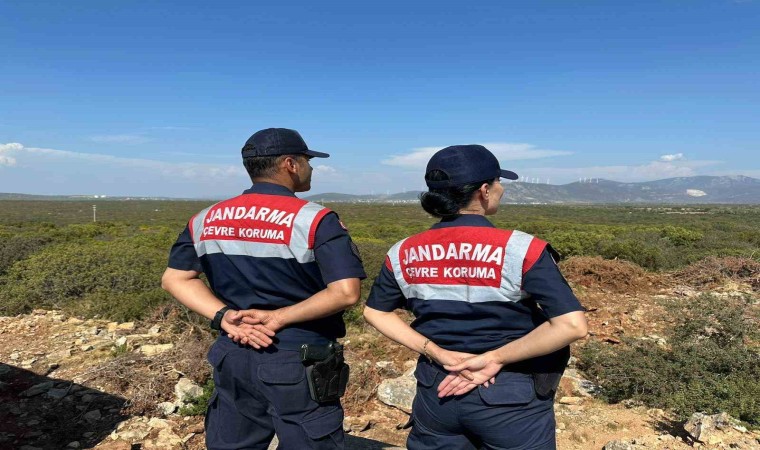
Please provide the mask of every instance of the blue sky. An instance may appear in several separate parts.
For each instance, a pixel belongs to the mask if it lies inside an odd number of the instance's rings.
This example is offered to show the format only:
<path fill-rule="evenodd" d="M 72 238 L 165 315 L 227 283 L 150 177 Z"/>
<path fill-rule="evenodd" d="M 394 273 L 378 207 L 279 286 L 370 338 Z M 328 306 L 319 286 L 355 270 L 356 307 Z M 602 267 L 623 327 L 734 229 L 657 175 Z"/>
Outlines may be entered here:
<path fill-rule="evenodd" d="M 254 131 L 268 127 L 297 128 L 312 148 L 331 153 L 331 158 L 317 161 L 312 192 L 363 193 L 423 189 L 423 167 L 431 152 L 451 144 L 482 143 L 496 153 L 504 166 L 528 178 L 560 185 L 586 176 L 636 182 L 677 176 L 741 174 L 760 177 L 760 1 L 614 1 L 348 2 L 50 1 L 0 1 L 0 192 L 218 197 L 236 194 L 249 184 L 238 155 L 242 144 Z"/>

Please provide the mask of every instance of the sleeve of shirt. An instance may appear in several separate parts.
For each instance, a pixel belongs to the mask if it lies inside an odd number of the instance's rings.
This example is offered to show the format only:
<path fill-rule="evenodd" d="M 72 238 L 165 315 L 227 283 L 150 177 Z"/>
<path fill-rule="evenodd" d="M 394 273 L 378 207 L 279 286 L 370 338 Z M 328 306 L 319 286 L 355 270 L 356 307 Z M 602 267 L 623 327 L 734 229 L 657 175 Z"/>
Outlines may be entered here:
<path fill-rule="evenodd" d="M 366 305 L 371 308 L 381 311 L 386 312 L 405 307 L 406 300 L 400 288 L 390 267 L 390 263 L 386 256 L 386 263 L 382 266 L 381 270 L 372 287 Z"/>
<path fill-rule="evenodd" d="M 169 258 L 168 267 L 173 269 L 182 270 L 192 270 L 198 272 L 203 272 L 202 266 L 198 257 L 191 237 L 189 228 L 187 226 L 184 230 L 178 237 L 171 249 Z"/>
<path fill-rule="evenodd" d="M 331 212 L 322 219 L 315 232 L 314 248 L 315 258 L 319 266 L 323 279 L 326 284 L 343 279 L 354 278 L 365 279 L 366 275 L 357 246 L 351 239 L 347 231 L 342 225 L 336 213 Z"/>
<path fill-rule="evenodd" d="M 561 273 L 551 254 L 552 249 L 547 245 L 536 262 L 523 276 L 523 288 L 540 306 L 550 319 L 573 311 L 584 311 L 584 309 Z"/>

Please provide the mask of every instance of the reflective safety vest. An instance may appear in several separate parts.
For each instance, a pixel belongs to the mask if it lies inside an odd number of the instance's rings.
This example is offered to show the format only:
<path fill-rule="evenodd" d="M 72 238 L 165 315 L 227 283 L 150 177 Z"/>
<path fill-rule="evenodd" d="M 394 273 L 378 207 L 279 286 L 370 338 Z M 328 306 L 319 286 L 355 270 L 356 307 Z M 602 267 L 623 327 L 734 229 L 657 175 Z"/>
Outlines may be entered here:
<path fill-rule="evenodd" d="M 429 300 L 450 300 L 471 303 L 496 302 L 517 302 L 529 296 L 522 289 L 522 277 L 538 259 L 548 243 L 523 232 L 486 227 L 461 226 L 432 229 L 402 240 L 393 246 L 388 253 L 386 265 L 393 273 L 406 299 Z"/>
<path fill-rule="evenodd" d="M 189 227 L 198 257 L 216 253 L 263 258 L 272 258 L 293 259 L 302 264 L 315 261 L 313 249 L 316 229 L 319 223 L 330 210 L 320 205 L 293 197 L 261 194 L 245 194 L 223 201 L 203 210 L 190 220 Z"/>

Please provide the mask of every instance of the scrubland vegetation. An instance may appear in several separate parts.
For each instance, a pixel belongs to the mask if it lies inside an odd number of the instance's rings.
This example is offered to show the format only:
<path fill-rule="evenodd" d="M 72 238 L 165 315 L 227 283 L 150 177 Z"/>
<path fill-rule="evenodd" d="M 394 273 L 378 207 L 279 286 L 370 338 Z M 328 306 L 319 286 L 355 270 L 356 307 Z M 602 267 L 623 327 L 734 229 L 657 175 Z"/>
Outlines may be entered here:
<path fill-rule="evenodd" d="M 98 202 L 98 223 L 92 223 L 92 202 L 2 201 L 0 217 L 0 315 L 16 315 L 37 308 L 60 308 L 73 315 L 124 321 L 149 317 L 172 300 L 158 285 L 167 260 L 169 248 L 191 215 L 206 206 L 208 202 Z M 573 283 L 614 282 L 625 290 L 633 279 L 602 271 L 605 259 L 630 261 L 631 273 L 645 281 L 649 276 L 707 286 L 723 277 L 745 279 L 757 293 L 760 262 L 760 207 L 740 206 L 666 207 L 612 206 L 606 207 L 504 205 L 492 221 L 499 227 L 520 229 L 550 242 L 564 257 L 601 257 L 562 267 Z M 760 360 L 758 356 L 757 305 L 747 298 L 720 301 L 709 295 L 668 304 L 670 327 L 666 345 L 631 339 L 613 347 L 591 339 L 579 353 L 580 367 L 601 386 L 602 394 L 613 403 L 629 398 L 685 415 L 695 411 L 725 411 L 755 426 L 760 425 Z M 415 205 L 337 204 L 329 205 L 339 213 L 360 249 L 369 278 L 363 282 L 364 299 L 384 259 L 385 252 L 397 240 L 428 228 L 435 220 Z M 361 304 L 346 313 L 347 323 L 355 330 L 362 327 Z"/>

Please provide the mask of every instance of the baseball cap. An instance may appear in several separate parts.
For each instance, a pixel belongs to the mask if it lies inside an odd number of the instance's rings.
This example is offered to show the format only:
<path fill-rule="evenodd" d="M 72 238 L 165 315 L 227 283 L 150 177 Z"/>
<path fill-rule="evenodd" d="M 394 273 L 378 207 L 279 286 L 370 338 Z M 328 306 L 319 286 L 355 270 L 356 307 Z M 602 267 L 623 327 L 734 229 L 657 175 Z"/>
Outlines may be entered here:
<path fill-rule="evenodd" d="M 518 175 L 511 171 L 501 169 L 497 158 L 485 147 L 481 145 L 454 145 L 440 150 L 433 155 L 427 165 L 426 174 L 434 170 L 440 170 L 448 176 L 447 180 L 434 181 L 426 180 L 427 186 L 432 189 L 448 188 L 481 181 L 495 179 L 500 177 L 512 180 L 518 179 Z"/>
<path fill-rule="evenodd" d="M 319 157 L 324 158 L 329 157 L 329 154 L 310 150 L 301 136 L 297 131 L 291 129 L 281 128 L 268 128 L 256 132 L 247 140 L 241 151 L 242 157 L 271 156 L 295 154 L 301 154 L 312 157 Z"/>

